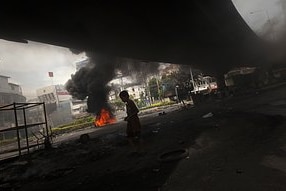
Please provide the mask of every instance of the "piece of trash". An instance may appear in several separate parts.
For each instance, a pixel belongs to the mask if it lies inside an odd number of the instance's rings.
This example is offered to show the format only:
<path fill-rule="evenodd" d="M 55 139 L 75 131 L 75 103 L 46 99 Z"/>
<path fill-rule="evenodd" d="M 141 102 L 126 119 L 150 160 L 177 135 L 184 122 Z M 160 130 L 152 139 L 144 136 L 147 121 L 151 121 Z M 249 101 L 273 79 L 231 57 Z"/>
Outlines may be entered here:
<path fill-rule="evenodd" d="M 203 118 L 208 118 L 213 116 L 213 113 L 211 112 L 203 116 Z"/>
<path fill-rule="evenodd" d="M 152 131 L 154 133 L 158 133 L 160 129 L 161 128 L 157 128 Z"/>

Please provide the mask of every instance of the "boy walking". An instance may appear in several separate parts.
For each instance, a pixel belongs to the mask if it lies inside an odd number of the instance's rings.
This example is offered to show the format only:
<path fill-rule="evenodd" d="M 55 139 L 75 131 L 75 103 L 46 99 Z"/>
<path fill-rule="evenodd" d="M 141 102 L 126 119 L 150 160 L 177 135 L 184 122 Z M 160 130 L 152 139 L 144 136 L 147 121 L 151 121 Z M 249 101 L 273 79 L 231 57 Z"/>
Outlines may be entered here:
<path fill-rule="evenodd" d="M 120 92 L 119 97 L 120 97 L 122 101 L 126 103 L 126 109 L 127 115 L 124 119 L 126 122 L 127 120 L 127 127 L 126 132 L 129 143 L 133 148 L 135 153 L 139 154 L 141 150 L 141 141 L 140 137 L 141 133 L 141 124 L 138 116 L 139 110 L 134 101 L 130 99 L 129 94 L 126 90 L 124 90 Z"/>

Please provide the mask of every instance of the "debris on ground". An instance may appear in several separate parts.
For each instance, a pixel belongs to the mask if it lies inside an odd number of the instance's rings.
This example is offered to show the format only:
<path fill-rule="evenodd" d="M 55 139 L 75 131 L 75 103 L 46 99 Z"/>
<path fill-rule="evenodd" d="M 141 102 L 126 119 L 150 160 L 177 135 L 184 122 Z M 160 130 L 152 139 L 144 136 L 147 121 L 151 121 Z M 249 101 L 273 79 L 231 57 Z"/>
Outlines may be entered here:
<path fill-rule="evenodd" d="M 206 118 L 213 117 L 213 113 L 211 112 L 209 113 L 208 113 L 204 115 L 203 114 L 203 118 Z"/>

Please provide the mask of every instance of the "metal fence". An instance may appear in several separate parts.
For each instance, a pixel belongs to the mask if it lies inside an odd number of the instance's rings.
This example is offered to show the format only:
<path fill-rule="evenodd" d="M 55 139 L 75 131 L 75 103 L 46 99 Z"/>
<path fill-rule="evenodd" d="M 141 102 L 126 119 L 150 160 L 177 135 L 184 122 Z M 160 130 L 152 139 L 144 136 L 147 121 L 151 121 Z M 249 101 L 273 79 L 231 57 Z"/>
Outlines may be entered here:
<path fill-rule="evenodd" d="M 39 103 L 14 103 L 0 107 L 0 160 L 28 154 L 32 151 L 43 148 L 51 143 L 51 130 L 48 126 L 46 113 L 45 102 Z"/>

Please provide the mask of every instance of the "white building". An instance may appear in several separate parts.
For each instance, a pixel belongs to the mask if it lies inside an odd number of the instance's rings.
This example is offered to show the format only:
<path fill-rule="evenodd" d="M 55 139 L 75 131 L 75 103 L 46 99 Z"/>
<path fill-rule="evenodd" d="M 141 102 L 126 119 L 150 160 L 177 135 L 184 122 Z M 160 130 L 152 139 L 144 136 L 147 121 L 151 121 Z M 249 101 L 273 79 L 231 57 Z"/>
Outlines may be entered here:
<path fill-rule="evenodd" d="M 78 118 L 86 115 L 87 113 L 87 100 L 84 100 L 72 99 L 72 115 L 74 118 Z"/>
<path fill-rule="evenodd" d="M 71 122 L 73 117 L 72 116 L 72 97 L 63 85 L 50 85 L 52 86 L 47 86 L 36 90 L 36 93 L 38 98 L 40 102 L 45 102 L 46 110 L 48 117 L 49 115 L 51 126 L 55 127 L 59 125 Z"/>
<path fill-rule="evenodd" d="M 132 96 L 133 99 L 137 99 L 140 100 L 141 98 L 141 97 L 145 95 L 145 86 L 140 84 L 136 85 L 132 85 L 128 87 L 125 88 L 125 90 L 127 90 L 130 96 Z"/>
<path fill-rule="evenodd" d="M 59 102 L 66 101 L 66 100 L 70 100 L 72 97 L 69 93 L 65 88 L 63 85 L 50 85 L 52 86 L 47 86 L 36 90 L 36 93 L 38 98 L 40 102 L 51 103 L 55 103 L 59 104 Z"/>

